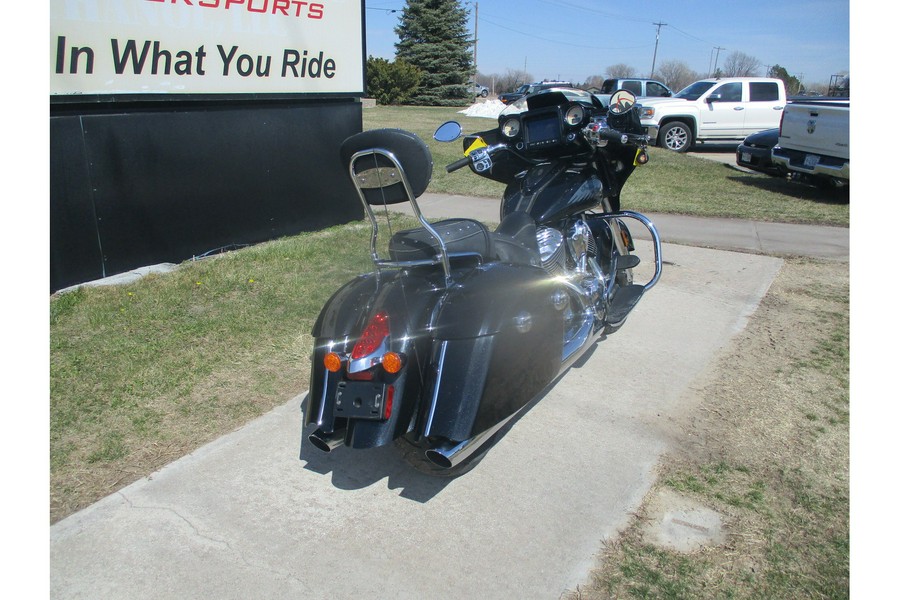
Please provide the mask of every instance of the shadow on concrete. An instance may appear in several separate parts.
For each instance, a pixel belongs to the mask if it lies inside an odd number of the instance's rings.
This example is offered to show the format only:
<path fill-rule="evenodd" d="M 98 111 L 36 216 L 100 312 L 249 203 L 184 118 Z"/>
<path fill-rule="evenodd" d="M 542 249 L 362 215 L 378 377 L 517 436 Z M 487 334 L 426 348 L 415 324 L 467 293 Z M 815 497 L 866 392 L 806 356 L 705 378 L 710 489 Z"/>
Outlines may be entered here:
<path fill-rule="evenodd" d="M 750 187 L 770 192 L 775 192 L 799 199 L 823 204 L 840 205 L 847 205 L 850 200 L 849 186 L 838 188 L 823 188 L 799 182 L 789 181 L 785 178 L 772 176 L 768 177 L 761 177 L 757 174 L 750 174 L 744 175 L 736 174 L 728 177 L 729 180 Z"/>
<path fill-rule="evenodd" d="M 372 449 L 356 450 L 342 446 L 326 454 L 308 442 L 307 437 L 315 428 L 310 426 L 302 428 L 299 457 L 303 464 L 303 468 L 324 476 L 330 474 L 334 488 L 346 490 L 356 490 L 365 488 L 383 479 L 387 479 L 387 485 L 390 490 L 400 489 L 399 497 L 422 503 L 426 503 L 438 495 L 453 481 L 466 476 L 467 471 L 456 477 L 444 477 L 429 475 L 416 470 L 406 462 L 392 445 Z M 547 395 L 568 370 L 561 374 L 529 402 L 485 443 L 480 452 L 468 460 L 479 460 L 494 446 L 531 410 Z M 599 345 L 595 343 L 571 368 L 580 368 Z M 305 396 L 300 406 L 305 413 L 307 400 Z"/>

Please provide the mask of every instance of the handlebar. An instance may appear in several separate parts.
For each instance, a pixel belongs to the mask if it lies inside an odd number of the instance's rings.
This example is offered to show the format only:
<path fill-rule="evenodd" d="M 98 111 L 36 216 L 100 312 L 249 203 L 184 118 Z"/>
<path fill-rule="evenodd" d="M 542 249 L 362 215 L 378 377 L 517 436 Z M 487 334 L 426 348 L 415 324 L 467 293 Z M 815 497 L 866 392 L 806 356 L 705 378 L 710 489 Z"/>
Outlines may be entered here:
<path fill-rule="evenodd" d="M 447 173 L 454 172 L 471 164 L 477 173 L 481 173 L 490 170 L 492 166 L 492 157 L 498 150 L 507 150 L 527 162 L 537 165 L 539 161 L 530 158 L 516 152 L 505 144 L 501 143 L 490 146 L 484 146 L 472 152 L 467 156 L 447 165 L 445 169 Z M 583 138 L 590 144 L 596 147 L 600 141 L 610 141 L 625 145 L 633 145 L 645 148 L 649 143 L 650 139 L 648 135 L 630 134 L 606 127 L 593 126 L 589 125 L 582 130 Z"/>
<path fill-rule="evenodd" d="M 648 135 L 630 134 L 621 132 L 617 130 L 609 128 L 602 128 L 592 132 L 598 139 L 611 141 L 619 143 L 623 145 L 629 145 L 629 144 L 645 146 L 649 143 L 650 139 Z"/>
<path fill-rule="evenodd" d="M 468 156 L 458 160 L 446 166 L 446 172 L 450 173 L 460 169 L 468 165 L 469 164 L 469 160 Z"/>

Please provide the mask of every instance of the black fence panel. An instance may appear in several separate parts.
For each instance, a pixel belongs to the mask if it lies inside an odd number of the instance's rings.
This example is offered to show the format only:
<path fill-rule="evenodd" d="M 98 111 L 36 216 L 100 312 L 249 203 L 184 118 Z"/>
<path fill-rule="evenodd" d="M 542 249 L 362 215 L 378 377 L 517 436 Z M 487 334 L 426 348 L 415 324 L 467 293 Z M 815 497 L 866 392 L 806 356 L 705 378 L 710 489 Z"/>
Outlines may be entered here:
<path fill-rule="evenodd" d="M 161 262 L 177 262 L 233 245 L 249 244 L 346 222 L 363 217 L 360 202 L 339 161 L 339 146 L 345 138 L 362 130 L 361 103 L 352 100 L 336 100 L 189 104 L 183 106 L 131 105 L 126 111 L 89 110 L 66 106 L 51 114 L 51 290 Z"/>

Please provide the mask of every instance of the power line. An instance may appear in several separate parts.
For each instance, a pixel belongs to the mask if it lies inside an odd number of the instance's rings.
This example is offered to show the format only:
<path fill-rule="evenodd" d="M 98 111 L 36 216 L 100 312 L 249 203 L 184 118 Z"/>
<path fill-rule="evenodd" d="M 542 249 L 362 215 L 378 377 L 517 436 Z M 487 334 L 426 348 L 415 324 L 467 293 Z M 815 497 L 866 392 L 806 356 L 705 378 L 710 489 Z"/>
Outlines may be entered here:
<path fill-rule="evenodd" d="M 590 45 L 570 43 L 543 37 L 511 28 L 486 18 L 482 12 L 479 18 L 481 22 L 490 24 L 499 28 L 526 36 L 531 39 L 535 39 L 556 44 L 582 48 L 605 50 L 626 50 L 644 48 L 649 45 L 643 44 L 635 46 L 621 47 L 605 47 Z"/>

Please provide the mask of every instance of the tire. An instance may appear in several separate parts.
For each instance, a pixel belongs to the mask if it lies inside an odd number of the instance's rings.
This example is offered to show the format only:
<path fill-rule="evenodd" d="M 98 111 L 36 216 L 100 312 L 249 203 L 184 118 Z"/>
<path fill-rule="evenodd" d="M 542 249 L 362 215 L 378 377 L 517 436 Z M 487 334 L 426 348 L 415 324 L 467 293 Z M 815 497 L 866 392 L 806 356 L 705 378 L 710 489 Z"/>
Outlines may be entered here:
<path fill-rule="evenodd" d="M 488 95 L 488 91 L 489 90 L 485 89 L 480 92 L 481 97 L 486 98 Z"/>
<path fill-rule="evenodd" d="M 687 152 L 693 145 L 693 133 L 690 127 L 685 123 L 678 121 L 672 121 L 663 126 L 659 131 L 657 142 L 658 146 L 677 152 L 682 153 Z"/>
<path fill-rule="evenodd" d="M 430 476 L 444 478 L 453 478 L 463 475 L 475 467 L 485 455 L 491 444 L 487 443 L 474 455 L 470 457 L 457 466 L 449 468 L 442 468 L 435 464 L 425 457 L 424 450 L 402 436 L 394 440 L 394 446 L 403 459 L 414 469 L 419 472 Z"/>

